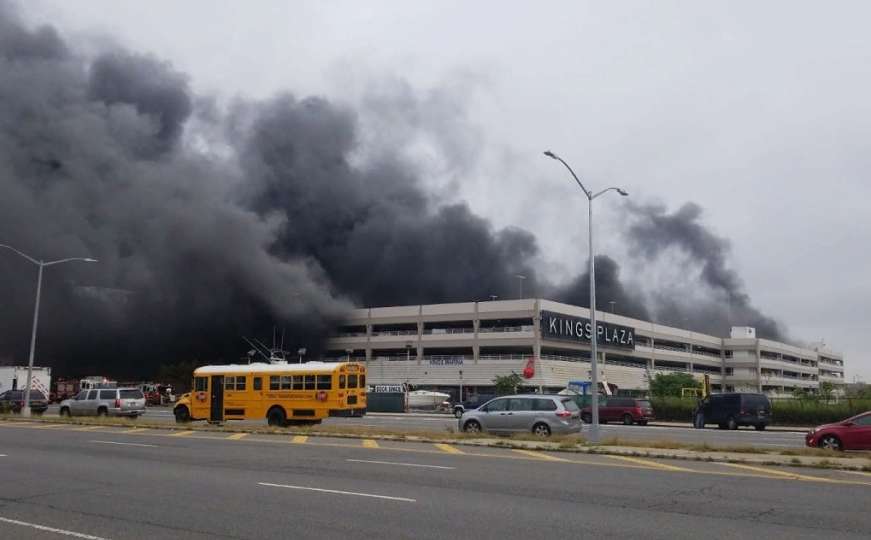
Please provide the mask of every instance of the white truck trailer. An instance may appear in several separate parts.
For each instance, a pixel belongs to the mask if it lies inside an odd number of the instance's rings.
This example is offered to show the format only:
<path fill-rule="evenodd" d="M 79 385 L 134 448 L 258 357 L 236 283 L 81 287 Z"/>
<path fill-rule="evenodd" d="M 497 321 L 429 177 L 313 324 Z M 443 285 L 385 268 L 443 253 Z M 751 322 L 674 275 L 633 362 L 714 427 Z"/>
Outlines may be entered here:
<path fill-rule="evenodd" d="M 27 366 L 0 366 L 0 393 L 15 389 L 25 389 L 27 382 Z M 32 373 L 31 389 L 41 391 L 48 398 L 50 393 L 51 385 L 51 367 L 34 367 Z"/>

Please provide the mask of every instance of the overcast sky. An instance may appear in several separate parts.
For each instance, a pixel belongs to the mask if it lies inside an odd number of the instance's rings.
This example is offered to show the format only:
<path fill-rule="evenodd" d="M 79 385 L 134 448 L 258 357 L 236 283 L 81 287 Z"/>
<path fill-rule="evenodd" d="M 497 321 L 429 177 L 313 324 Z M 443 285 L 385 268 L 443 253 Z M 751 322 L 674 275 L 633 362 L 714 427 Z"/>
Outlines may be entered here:
<path fill-rule="evenodd" d="M 520 225 L 538 234 L 551 276 L 568 276 L 586 255 L 586 209 L 576 187 L 557 164 L 540 155 L 548 147 L 565 157 L 592 187 L 623 186 L 637 202 L 663 201 L 671 210 L 691 200 L 703 206 L 705 224 L 732 243 L 731 265 L 740 273 L 755 305 L 784 324 L 793 337 L 808 342 L 821 340 L 845 354 L 848 374 L 871 380 L 871 364 L 864 341 L 871 326 L 869 256 L 871 135 L 871 35 L 866 30 L 871 11 L 869 3 L 727 2 L 374 2 L 56 1 L 24 2 L 25 13 L 32 22 L 51 23 L 85 50 L 107 40 L 163 58 L 188 75 L 193 90 L 225 102 L 236 96 L 263 98 L 286 89 L 299 96 L 315 94 L 354 104 L 407 92 L 445 114 L 428 119 L 433 134 L 449 133 L 452 145 L 432 146 L 423 138 L 414 157 L 444 200 L 464 200 L 499 226 Z M 600 250 L 619 258 L 622 248 L 618 240 L 619 199 L 601 201 Z M 648 277 L 640 268 L 626 278 L 644 284 Z"/>

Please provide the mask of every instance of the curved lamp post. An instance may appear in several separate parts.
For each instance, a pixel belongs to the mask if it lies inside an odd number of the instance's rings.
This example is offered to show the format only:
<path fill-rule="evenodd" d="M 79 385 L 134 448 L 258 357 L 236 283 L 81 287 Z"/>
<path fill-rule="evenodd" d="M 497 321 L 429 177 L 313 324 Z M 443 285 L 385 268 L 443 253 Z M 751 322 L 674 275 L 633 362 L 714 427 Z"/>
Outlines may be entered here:
<path fill-rule="evenodd" d="M 593 231 L 593 200 L 610 191 L 615 191 L 623 196 L 629 196 L 626 191 L 618 187 L 610 187 L 595 193 L 585 187 L 569 165 L 561 157 L 550 151 L 545 151 L 544 155 L 560 162 L 567 168 L 589 201 L 589 269 L 590 291 L 590 316 L 592 329 L 591 344 L 591 369 L 592 373 L 591 380 L 593 390 L 591 398 L 592 420 L 590 431 L 590 442 L 599 442 L 599 437 L 598 377 L 597 348 L 597 339 L 598 329 L 596 317 L 595 274 Z"/>
<path fill-rule="evenodd" d="M 21 410 L 21 415 L 27 417 L 31 415 L 30 402 L 30 398 L 32 379 L 32 373 L 34 360 L 41 292 L 41 285 L 44 266 L 45 267 L 73 261 L 88 262 L 99 262 L 95 259 L 91 258 L 68 258 L 51 261 L 44 261 L 35 259 L 20 251 L 8 245 L 0 244 L 0 248 L 6 248 L 16 253 L 39 267 L 34 314 L 33 319 L 31 340 L 24 400 Z"/>

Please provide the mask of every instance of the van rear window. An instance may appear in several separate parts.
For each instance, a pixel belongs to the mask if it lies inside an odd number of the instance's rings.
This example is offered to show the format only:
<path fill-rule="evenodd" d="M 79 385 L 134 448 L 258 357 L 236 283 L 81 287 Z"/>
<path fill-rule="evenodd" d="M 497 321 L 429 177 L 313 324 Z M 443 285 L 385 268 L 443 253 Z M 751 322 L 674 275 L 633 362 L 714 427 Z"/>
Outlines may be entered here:
<path fill-rule="evenodd" d="M 563 398 L 562 403 L 566 410 L 573 411 L 578 411 L 579 409 L 578 405 L 577 404 L 574 400 L 569 398 L 570 399 L 564 399 Z"/>

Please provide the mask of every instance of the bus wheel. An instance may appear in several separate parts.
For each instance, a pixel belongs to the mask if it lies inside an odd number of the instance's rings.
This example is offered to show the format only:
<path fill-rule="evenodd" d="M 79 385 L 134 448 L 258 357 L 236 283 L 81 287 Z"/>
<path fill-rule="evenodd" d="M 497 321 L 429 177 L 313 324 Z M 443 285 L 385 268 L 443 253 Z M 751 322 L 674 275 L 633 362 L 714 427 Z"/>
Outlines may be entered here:
<path fill-rule="evenodd" d="M 179 406 L 174 410 L 174 414 L 176 423 L 186 423 L 190 421 L 190 414 L 188 408 L 185 406 Z"/>
<path fill-rule="evenodd" d="M 267 415 L 267 421 L 269 426 L 276 427 L 285 427 L 287 423 L 286 415 L 283 409 L 279 407 L 275 407 L 270 409 Z"/>

